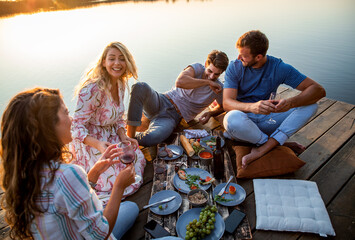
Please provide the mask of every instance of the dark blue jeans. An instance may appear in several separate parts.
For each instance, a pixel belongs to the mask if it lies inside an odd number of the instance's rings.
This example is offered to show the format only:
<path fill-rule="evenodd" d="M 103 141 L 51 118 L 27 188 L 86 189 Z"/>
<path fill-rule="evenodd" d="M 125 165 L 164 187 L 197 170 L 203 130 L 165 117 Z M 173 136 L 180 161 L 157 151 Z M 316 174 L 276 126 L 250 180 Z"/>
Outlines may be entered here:
<path fill-rule="evenodd" d="M 137 133 L 136 138 L 141 146 L 153 146 L 166 140 L 171 134 L 176 126 L 180 123 L 181 117 L 177 112 L 175 108 L 165 95 L 158 93 L 154 90 L 145 82 L 138 82 L 132 86 L 129 105 L 128 109 L 127 124 L 133 126 L 141 126 L 142 111 L 150 121 L 149 128 L 145 132 Z"/>

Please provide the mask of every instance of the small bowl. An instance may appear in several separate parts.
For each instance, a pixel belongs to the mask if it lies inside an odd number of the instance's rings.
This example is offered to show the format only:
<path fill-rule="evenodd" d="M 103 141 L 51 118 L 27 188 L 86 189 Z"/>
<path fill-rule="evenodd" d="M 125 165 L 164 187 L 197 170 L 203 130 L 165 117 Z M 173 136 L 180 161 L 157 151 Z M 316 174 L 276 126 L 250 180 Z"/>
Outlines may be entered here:
<path fill-rule="evenodd" d="M 212 164 L 213 155 L 212 151 L 208 150 L 204 150 L 199 153 L 199 157 L 201 161 L 199 162 L 203 165 L 206 165 L 207 166 Z M 208 157 L 203 155 L 209 155 Z"/>
<path fill-rule="evenodd" d="M 208 202 L 208 198 L 209 200 L 208 194 L 205 190 L 201 189 L 196 189 L 189 191 L 188 195 L 187 198 L 188 196 L 188 201 L 190 202 L 193 207 L 200 207 L 206 205 Z M 197 193 L 202 193 L 203 197 L 204 195 L 205 201 L 203 202 L 197 203 L 192 201 L 189 197 L 193 195 Z"/>

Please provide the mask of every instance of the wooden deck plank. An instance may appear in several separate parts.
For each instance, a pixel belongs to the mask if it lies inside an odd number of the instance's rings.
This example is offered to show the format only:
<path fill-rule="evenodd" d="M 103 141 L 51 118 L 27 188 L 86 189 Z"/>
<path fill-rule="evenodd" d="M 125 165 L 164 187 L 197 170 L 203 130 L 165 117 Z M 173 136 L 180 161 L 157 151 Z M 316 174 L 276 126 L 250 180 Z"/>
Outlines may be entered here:
<path fill-rule="evenodd" d="M 354 203 L 355 201 L 355 164 L 354 160 L 355 146 L 355 136 L 353 136 L 351 140 L 334 156 L 328 164 L 311 179 L 312 181 L 316 181 L 321 195 L 329 213 L 333 227 L 336 232 L 336 236 L 330 238 L 335 239 L 351 239 L 351 237 L 355 236 L 355 223 L 354 219 L 355 207 Z M 303 234 L 300 239 L 315 239 L 309 234 Z M 328 176 L 325 179 L 324 176 Z"/>
<path fill-rule="evenodd" d="M 312 121 L 302 128 L 296 133 L 290 137 L 289 141 L 295 141 L 307 147 L 318 138 L 323 134 L 347 114 L 348 114 L 351 109 L 353 109 L 353 106 L 349 104 L 337 102 L 331 106 L 325 111 Z"/>
<path fill-rule="evenodd" d="M 334 228 L 336 229 L 337 239 L 354 239 L 355 233 L 355 219 L 354 215 L 355 211 L 355 190 L 354 192 L 355 186 L 355 176 L 353 176 L 349 182 L 336 197 L 327 208 Z"/>
<path fill-rule="evenodd" d="M 302 153 L 299 157 L 307 163 L 302 168 L 295 172 L 295 177 L 299 179 L 309 179 L 319 167 L 321 167 L 329 158 L 331 156 L 354 134 L 355 130 L 355 125 L 352 124 L 355 117 L 355 111 L 354 109 L 350 112 L 321 137 Z"/>
<path fill-rule="evenodd" d="M 354 193 L 355 185 L 355 176 L 353 176 L 341 191 L 329 205 L 327 208 L 334 230 L 335 228 L 336 237 L 331 236 L 326 239 L 341 239 L 339 240 L 348 239 L 354 239 L 355 233 L 355 223 L 354 219 L 355 205 L 354 206 L 355 198 L 355 191 Z M 304 234 L 298 239 L 302 240 L 317 239 L 325 239 L 321 237 L 314 234 Z"/>
<path fill-rule="evenodd" d="M 355 173 L 355 136 L 354 134 L 351 139 L 328 161 L 326 165 L 319 170 L 310 180 L 317 182 L 318 187 L 323 200 L 326 205 L 334 198 L 339 191 L 351 178 Z"/>
<path fill-rule="evenodd" d="M 318 106 L 318 108 L 317 112 L 309 121 L 309 122 L 313 120 L 313 119 L 317 117 L 323 112 L 336 102 L 337 101 L 325 98 L 323 98 L 317 102 Z"/>

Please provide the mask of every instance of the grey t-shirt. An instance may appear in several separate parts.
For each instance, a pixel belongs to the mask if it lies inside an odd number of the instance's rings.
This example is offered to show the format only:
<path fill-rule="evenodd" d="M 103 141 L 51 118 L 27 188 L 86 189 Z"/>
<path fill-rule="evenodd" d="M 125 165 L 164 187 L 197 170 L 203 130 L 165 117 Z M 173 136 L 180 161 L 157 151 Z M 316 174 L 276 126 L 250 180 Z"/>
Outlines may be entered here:
<path fill-rule="evenodd" d="M 179 109 L 181 113 L 183 118 L 188 122 L 192 120 L 215 100 L 217 100 L 218 104 L 222 105 L 223 96 L 222 91 L 217 94 L 208 86 L 197 87 L 199 88 L 190 89 L 186 89 L 174 87 L 169 91 L 165 93 L 171 98 Z M 195 78 L 202 78 L 203 73 L 206 67 L 199 63 L 195 63 L 188 66 L 194 67 L 195 74 Z M 216 81 L 223 87 L 223 85 L 218 78 Z"/>

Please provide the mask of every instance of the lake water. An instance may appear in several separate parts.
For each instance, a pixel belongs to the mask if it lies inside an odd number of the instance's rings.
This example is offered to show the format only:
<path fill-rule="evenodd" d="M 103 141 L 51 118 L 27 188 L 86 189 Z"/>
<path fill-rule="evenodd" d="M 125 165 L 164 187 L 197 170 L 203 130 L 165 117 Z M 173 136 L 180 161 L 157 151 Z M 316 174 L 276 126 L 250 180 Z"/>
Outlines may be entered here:
<path fill-rule="evenodd" d="M 195 62 L 204 62 L 207 55 L 213 48 L 226 52 L 230 60 L 235 59 L 238 53 L 235 48 L 235 43 L 239 36 L 248 30 L 259 29 L 268 36 L 270 43 L 268 54 L 281 58 L 295 67 L 301 72 L 322 84 L 327 92 L 327 97 L 355 104 L 354 92 L 355 88 L 354 74 L 355 54 L 355 0 L 302 0 L 296 1 L 274 0 L 257 0 L 251 1 L 231 0 L 183 1 L 166 1 L 150 2 L 126 2 L 99 5 L 94 7 L 61 11 L 36 13 L 31 15 L 19 15 L 0 19 L 0 113 L 2 113 L 10 98 L 23 89 L 38 86 L 43 86 L 60 89 L 70 110 L 73 111 L 76 103 L 73 99 L 73 90 L 86 68 L 93 63 L 106 45 L 112 41 L 121 41 L 129 48 L 135 58 L 139 71 L 139 80 L 148 82 L 153 88 L 160 92 L 170 89 L 179 73 L 189 64 Z"/>

